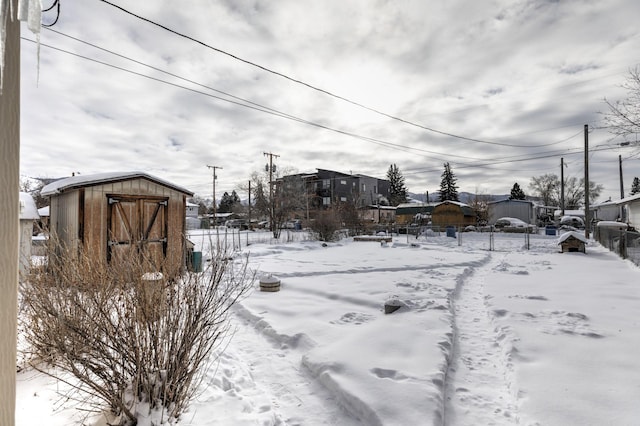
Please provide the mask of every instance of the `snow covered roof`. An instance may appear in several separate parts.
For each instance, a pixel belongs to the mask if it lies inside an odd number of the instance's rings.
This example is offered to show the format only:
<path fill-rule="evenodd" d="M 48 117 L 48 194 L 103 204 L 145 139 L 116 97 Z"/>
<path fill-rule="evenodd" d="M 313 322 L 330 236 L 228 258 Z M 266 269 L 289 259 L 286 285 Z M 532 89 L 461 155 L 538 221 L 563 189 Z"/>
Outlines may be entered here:
<path fill-rule="evenodd" d="M 596 208 L 610 206 L 615 206 L 619 203 L 617 201 L 613 201 L 610 199 L 607 200 L 600 203 L 594 204 L 593 203 L 590 207 L 594 209 Z"/>
<path fill-rule="evenodd" d="M 560 244 L 572 237 L 581 241 L 586 244 L 588 243 L 588 242 L 585 236 L 581 233 L 574 231 L 570 231 L 562 234 L 558 239 L 558 244 Z"/>
<path fill-rule="evenodd" d="M 436 206 L 449 203 L 449 204 L 453 204 L 457 205 L 461 207 L 470 207 L 469 205 L 458 201 L 447 200 L 436 204 L 434 205 Z"/>
<path fill-rule="evenodd" d="M 41 217 L 49 217 L 50 215 L 50 206 L 46 206 L 38 209 L 38 213 L 40 216 Z"/>
<path fill-rule="evenodd" d="M 144 178 L 177 190 L 184 193 L 192 196 L 193 192 L 146 173 L 137 171 L 131 172 L 112 172 L 89 175 L 78 175 L 55 181 L 45 186 L 41 191 L 41 195 L 48 196 L 62 193 L 67 190 L 82 187 L 97 185 L 110 182 L 139 178 Z"/>
<path fill-rule="evenodd" d="M 530 205 L 532 206 L 535 204 L 531 201 L 527 200 L 507 199 L 502 199 L 504 200 L 492 201 L 491 201 L 486 204 L 495 204 L 508 202 L 511 203 L 525 203 Z"/>
<path fill-rule="evenodd" d="M 617 201 L 617 204 L 627 204 L 635 201 L 640 200 L 640 193 L 632 196 L 627 197 Z"/>
<path fill-rule="evenodd" d="M 19 216 L 20 220 L 36 220 L 40 218 L 35 202 L 30 194 L 25 192 L 19 192 L 20 211 Z"/>

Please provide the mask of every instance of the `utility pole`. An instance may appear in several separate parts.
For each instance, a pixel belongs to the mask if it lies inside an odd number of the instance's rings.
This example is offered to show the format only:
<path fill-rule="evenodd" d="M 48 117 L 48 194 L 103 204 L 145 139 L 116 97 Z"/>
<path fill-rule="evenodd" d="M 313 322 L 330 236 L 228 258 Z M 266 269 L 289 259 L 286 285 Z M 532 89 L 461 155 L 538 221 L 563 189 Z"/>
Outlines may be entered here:
<path fill-rule="evenodd" d="M 280 156 L 269 152 L 262 153 L 269 158 L 269 162 L 265 167 L 269 174 L 270 201 L 270 229 L 272 232 L 275 230 L 274 225 L 275 227 L 274 221 L 275 217 L 275 203 L 273 191 L 273 175 L 275 171 L 275 167 L 273 163 L 273 159 Z"/>
<path fill-rule="evenodd" d="M 619 157 L 619 172 L 620 192 L 620 199 L 625 198 L 624 191 L 623 178 L 622 159 L 620 154 Z"/>
<path fill-rule="evenodd" d="M 217 177 L 216 173 L 216 169 L 222 169 L 222 167 L 207 165 L 208 168 L 212 169 L 212 173 L 213 205 L 213 214 L 214 224 L 215 225 L 217 230 L 217 215 L 216 196 L 216 192 L 215 185 Z"/>
<path fill-rule="evenodd" d="M 619 169 L 620 191 L 620 199 L 621 199 L 625 198 L 623 181 L 623 177 L 622 160 L 621 155 L 619 155 Z M 620 205 L 620 220 L 624 223 L 626 219 L 625 218 L 625 210 L 624 206 Z"/>
<path fill-rule="evenodd" d="M 248 225 L 249 229 L 253 229 L 251 227 L 251 180 L 249 180 L 248 183 Z"/>
<path fill-rule="evenodd" d="M 584 167 L 585 175 L 584 179 L 585 191 L 585 237 L 588 239 L 590 235 L 590 225 L 589 212 L 590 204 L 589 206 L 590 190 L 588 161 L 588 124 L 584 124 Z"/>
<path fill-rule="evenodd" d="M 4 7 L 0 14 L 4 22 L 0 22 L 0 31 L 5 31 L 4 46 L 4 68 L 2 72 L 3 86 L 0 95 L 0 158 L 0 233 L 0 395 L 0 425 L 15 426 L 17 313 L 19 240 L 19 196 L 20 128 L 20 22 L 17 18 L 18 1 L 0 2 L 0 7 Z"/>
<path fill-rule="evenodd" d="M 560 177 L 561 183 L 561 217 L 565 215 L 565 207 L 564 192 L 565 194 L 564 187 L 564 165 L 563 158 L 561 158 L 561 179 Z"/>

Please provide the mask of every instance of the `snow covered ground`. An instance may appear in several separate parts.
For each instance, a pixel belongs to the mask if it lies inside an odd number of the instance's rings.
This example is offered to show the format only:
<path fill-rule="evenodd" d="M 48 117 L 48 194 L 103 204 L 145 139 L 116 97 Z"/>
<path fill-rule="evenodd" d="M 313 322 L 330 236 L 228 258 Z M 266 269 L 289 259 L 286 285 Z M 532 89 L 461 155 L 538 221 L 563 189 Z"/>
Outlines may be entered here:
<path fill-rule="evenodd" d="M 235 335 L 209 372 L 199 394 L 179 423 L 184 426 L 235 425 L 550 425 L 636 425 L 640 416 L 640 324 L 640 269 L 591 241 L 585 253 L 560 253 L 556 237 L 533 235 L 527 250 L 523 234 L 495 234 L 492 251 L 488 234 L 464 233 L 461 241 L 443 236 L 417 239 L 397 236 L 391 244 L 345 240 L 327 245 L 310 241 L 242 246 L 253 268 L 281 279 L 281 291 L 272 293 L 256 290 L 238 305 L 233 317 Z M 17 425 L 68 425 L 80 418 L 77 409 L 60 408 L 60 383 L 29 371 L 18 373 Z M 395 313 L 385 314 L 384 306 L 389 300 L 402 306 Z M 204 243 L 202 233 L 191 235 L 201 248 Z"/>

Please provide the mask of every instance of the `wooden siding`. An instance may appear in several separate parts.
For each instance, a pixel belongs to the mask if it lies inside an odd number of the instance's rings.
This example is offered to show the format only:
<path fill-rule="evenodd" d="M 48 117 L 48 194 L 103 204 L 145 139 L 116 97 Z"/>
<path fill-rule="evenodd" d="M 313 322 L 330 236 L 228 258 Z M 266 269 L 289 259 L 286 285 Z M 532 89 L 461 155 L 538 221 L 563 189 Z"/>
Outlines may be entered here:
<path fill-rule="evenodd" d="M 55 241 L 59 242 L 58 249 L 74 251 L 78 249 L 78 241 L 77 237 L 78 233 L 79 217 L 79 191 L 67 192 L 51 198 L 50 209 L 50 230 Z M 57 254 L 62 254 L 59 250 Z"/>
<path fill-rule="evenodd" d="M 167 266 L 173 270 L 183 267 L 185 253 L 184 242 L 186 195 L 178 190 L 141 178 L 112 182 L 72 189 L 58 195 L 51 196 L 51 212 L 52 227 L 56 219 L 56 234 L 64 237 L 60 240 L 75 249 L 81 241 L 86 253 L 98 260 L 106 261 L 108 252 L 109 206 L 108 197 L 124 197 L 130 199 L 166 200 L 166 208 L 163 208 L 161 222 L 166 222 L 166 245 L 163 249 L 167 260 Z M 153 214 L 154 208 L 142 203 L 141 217 L 148 218 Z M 155 226 L 147 232 L 152 237 L 159 235 L 159 229 Z M 130 210 L 129 214 L 138 215 L 134 211 Z"/>
<path fill-rule="evenodd" d="M 465 215 L 461 206 L 455 204 L 443 203 L 445 204 L 440 204 L 434 207 L 432 215 L 432 221 L 433 225 L 442 227 L 449 226 L 459 226 L 476 225 L 476 216 Z"/>

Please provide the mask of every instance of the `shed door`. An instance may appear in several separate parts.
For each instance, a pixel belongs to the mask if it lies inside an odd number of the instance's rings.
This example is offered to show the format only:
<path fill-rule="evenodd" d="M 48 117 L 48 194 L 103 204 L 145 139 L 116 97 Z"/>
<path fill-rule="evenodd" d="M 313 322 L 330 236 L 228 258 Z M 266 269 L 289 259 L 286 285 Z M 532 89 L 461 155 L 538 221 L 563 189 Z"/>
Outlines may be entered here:
<path fill-rule="evenodd" d="M 149 263 L 154 270 L 159 270 L 166 256 L 167 248 L 167 216 L 168 198 L 108 195 L 108 245 L 107 258 L 109 262 L 129 256 L 132 251 L 138 254 L 143 261 Z"/>

